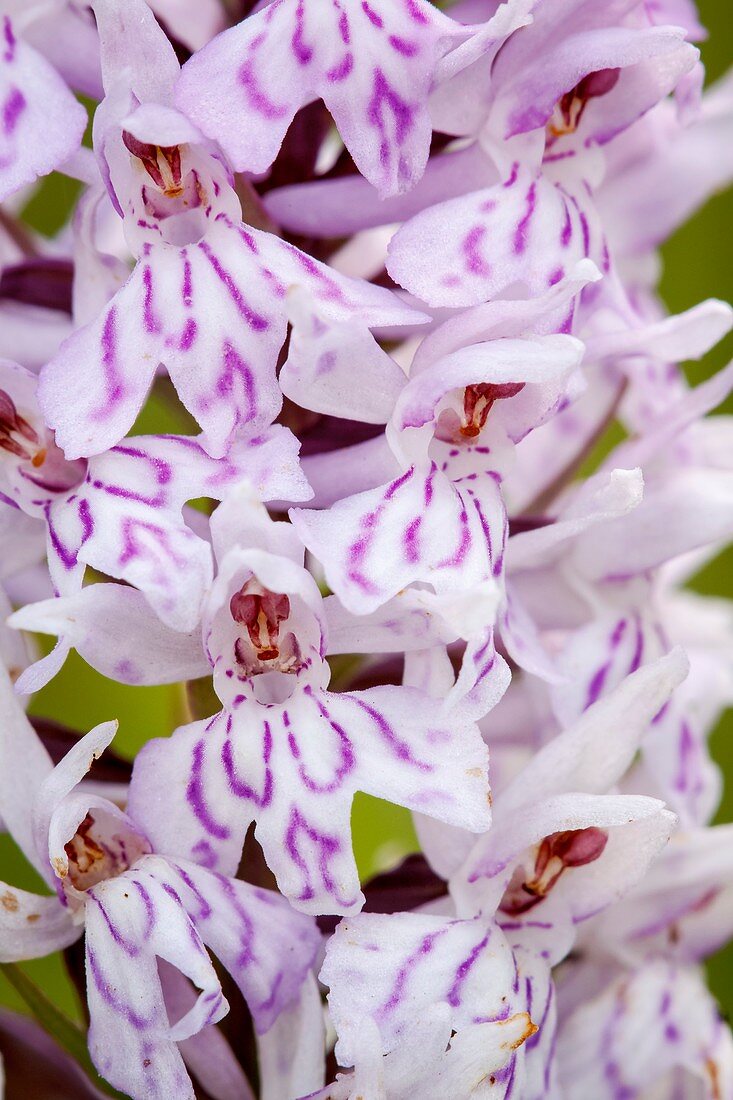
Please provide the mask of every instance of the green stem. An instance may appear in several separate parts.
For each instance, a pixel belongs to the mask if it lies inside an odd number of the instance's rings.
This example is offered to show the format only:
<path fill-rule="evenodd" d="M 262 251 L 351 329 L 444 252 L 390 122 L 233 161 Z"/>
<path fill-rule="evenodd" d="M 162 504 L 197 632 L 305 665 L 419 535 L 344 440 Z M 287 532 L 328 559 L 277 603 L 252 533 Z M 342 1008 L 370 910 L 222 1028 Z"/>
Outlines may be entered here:
<path fill-rule="evenodd" d="M 212 676 L 186 681 L 185 688 L 185 700 L 189 716 L 186 721 L 194 721 L 209 718 L 216 714 L 222 709 L 222 705 L 213 688 Z"/>
<path fill-rule="evenodd" d="M 358 654 L 338 654 L 328 658 L 328 663 L 331 669 L 331 679 L 329 687 L 330 691 L 345 691 L 354 677 L 365 665 L 364 655 Z"/>
<path fill-rule="evenodd" d="M 16 963 L 5 963 L 0 965 L 0 970 L 23 1000 L 41 1027 L 80 1067 L 96 1087 L 107 1095 L 121 1100 L 125 1100 L 125 1095 L 117 1091 L 99 1076 L 91 1060 L 87 1047 L 86 1034 L 53 1004 Z"/>

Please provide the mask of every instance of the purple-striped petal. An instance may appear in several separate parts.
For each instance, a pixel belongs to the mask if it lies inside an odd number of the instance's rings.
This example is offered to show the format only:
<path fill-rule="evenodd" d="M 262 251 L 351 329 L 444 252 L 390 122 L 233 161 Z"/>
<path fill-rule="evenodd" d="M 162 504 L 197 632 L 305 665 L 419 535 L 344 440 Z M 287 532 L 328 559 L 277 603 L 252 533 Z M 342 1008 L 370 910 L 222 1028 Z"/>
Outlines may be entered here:
<path fill-rule="evenodd" d="M 361 173 L 384 195 L 406 190 L 420 178 L 426 162 L 431 132 L 427 101 L 441 57 L 471 33 L 422 0 L 372 0 L 371 4 L 353 0 L 280 0 L 220 35 L 185 65 L 175 93 L 178 104 L 208 136 L 218 141 L 237 169 L 261 173 L 269 167 L 298 108 L 322 97 Z M 235 123 L 243 114 L 249 119 L 246 128 Z M 271 73 L 279 74 L 274 84 Z"/>
<path fill-rule="evenodd" d="M 87 120 L 86 113 L 58 74 L 37 51 L 18 38 L 9 15 L 3 15 L 0 24 L 0 202 L 21 188 L 56 169 L 79 148 Z"/>
<path fill-rule="evenodd" d="M 398 283 L 432 306 L 471 306 L 499 296 L 515 282 L 524 286 L 531 295 L 543 294 L 584 258 L 602 260 L 603 251 L 602 234 L 586 198 L 582 204 L 576 195 L 515 165 L 510 176 L 501 184 L 438 204 L 410 219 L 393 238 L 389 250 L 388 271 Z"/>
<path fill-rule="evenodd" d="M 413 689 L 386 687 L 350 694 L 317 693 L 307 686 L 283 704 L 264 707 L 253 701 L 235 702 L 233 713 L 180 730 L 171 742 L 152 741 L 138 757 L 129 802 L 159 851 L 178 853 L 229 873 L 238 863 L 245 832 L 251 821 L 257 821 L 257 837 L 282 890 L 298 908 L 315 913 L 351 912 L 363 902 L 351 846 L 350 813 L 354 794 L 358 789 L 478 832 L 489 825 L 485 749 L 473 724 Z M 149 797 L 163 766 L 171 776 L 189 777 L 182 785 L 185 794 L 163 814 L 157 813 Z"/>
<path fill-rule="evenodd" d="M 221 213 L 199 240 L 182 248 L 167 244 L 146 245 L 134 273 L 98 319 L 69 338 L 42 372 L 38 395 L 48 423 L 56 430 L 57 441 L 69 457 L 96 454 L 114 445 L 130 428 L 142 404 L 158 364 L 166 366 L 182 401 L 204 430 L 206 448 L 215 458 L 224 454 L 232 432 L 241 428 L 253 435 L 267 427 L 278 413 L 282 398 L 275 376 L 275 362 L 287 329 L 286 292 L 290 286 L 304 286 L 330 321 L 353 317 L 366 326 L 396 325 L 421 318 L 386 290 L 340 276 L 285 242 L 240 224 Z"/>
<path fill-rule="evenodd" d="M 172 887 L 145 872 L 144 863 L 121 876 L 105 881 L 88 892 L 86 906 L 87 998 L 90 1012 L 89 1049 L 96 1068 L 111 1084 L 131 1095 L 155 1095 L 194 1098 L 194 1091 L 176 1043 L 220 1019 L 228 1010 L 218 979 L 197 932 Z M 201 991 L 195 1004 L 179 1022 L 169 1023 L 157 963 L 158 956 L 182 971 Z"/>
<path fill-rule="evenodd" d="M 290 510 L 291 519 L 307 548 L 323 563 L 328 583 L 347 609 L 357 614 L 369 614 L 413 582 L 429 583 L 438 594 L 469 591 L 501 575 L 505 534 L 505 515 L 498 484 L 491 476 L 476 480 L 453 477 L 454 471 L 443 473 L 434 461 L 414 466 L 386 486 L 349 497 L 322 511 Z"/>

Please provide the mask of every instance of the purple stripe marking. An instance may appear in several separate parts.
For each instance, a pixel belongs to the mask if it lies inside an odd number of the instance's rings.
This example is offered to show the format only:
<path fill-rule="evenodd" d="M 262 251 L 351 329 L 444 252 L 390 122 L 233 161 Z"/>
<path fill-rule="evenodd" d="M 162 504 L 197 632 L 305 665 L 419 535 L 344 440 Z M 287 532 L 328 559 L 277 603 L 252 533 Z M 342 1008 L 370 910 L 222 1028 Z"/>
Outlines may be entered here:
<path fill-rule="evenodd" d="M 344 778 L 354 770 L 356 762 L 352 743 L 342 726 L 333 719 L 319 697 L 316 696 L 310 686 L 304 687 L 304 696 L 310 700 L 318 710 L 320 717 L 326 721 L 336 735 L 341 759 L 331 780 L 322 783 L 311 778 L 301 760 L 301 752 L 287 713 L 283 711 L 283 723 L 288 732 L 288 744 L 292 755 L 298 764 L 299 776 L 305 787 L 312 793 L 330 793 L 340 788 Z"/>
<path fill-rule="evenodd" d="M 265 38 L 267 34 L 263 34 L 252 40 L 250 54 L 239 69 L 238 80 L 245 93 L 250 106 L 265 118 L 272 120 L 282 119 L 287 116 L 288 110 L 287 105 L 274 103 L 260 85 L 256 73 L 257 63 L 254 55 L 257 48 Z"/>
<path fill-rule="evenodd" d="M 199 822 L 210 835 L 221 840 L 228 839 L 231 835 L 231 830 L 226 826 L 217 822 L 211 815 L 205 799 L 202 778 L 205 744 L 202 738 L 193 748 L 191 771 L 186 791 L 186 797 L 192 811 Z"/>
<path fill-rule="evenodd" d="M 96 987 L 103 1001 L 121 1015 L 137 1032 L 146 1030 L 154 1025 L 156 1017 L 155 1012 L 151 1017 L 146 1017 L 136 1012 L 116 995 L 115 989 L 105 978 L 95 954 L 87 938 L 86 949 L 86 955 L 89 971 Z"/>
<path fill-rule="evenodd" d="M 104 320 L 101 337 L 101 360 L 105 382 L 105 392 L 103 404 L 91 414 L 96 419 L 104 419 L 108 418 L 115 406 L 119 404 L 125 393 L 125 388 L 117 359 L 117 309 L 113 304 L 109 309 Z"/>
<path fill-rule="evenodd" d="M 2 112 L 2 119 L 3 129 L 6 136 L 11 136 L 15 130 L 19 120 L 26 106 L 26 100 L 20 89 L 16 88 L 12 88 L 9 95 L 4 104 Z"/>
<path fill-rule="evenodd" d="M 524 215 L 518 224 L 514 236 L 513 246 L 515 254 L 519 255 L 525 252 L 528 244 L 528 237 L 529 227 L 536 208 L 536 182 L 533 182 L 528 190 L 526 198 L 526 210 Z"/>
<path fill-rule="evenodd" d="M 466 235 L 461 246 L 465 261 L 465 268 L 471 274 L 487 277 L 491 274 L 491 267 L 485 260 L 480 251 L 480 246 L 487 232 L 486 227 L 482 225 L 475 225 Z"/>
<path fill-rule="evenodd" d="M 239 775 L 236 769 L 232 742 L 228 739 L 222 744 L 221 757 L 230 791 L 238 798 L 245 799 L 252 802 L 259 808 L 264 809 L 272 802 L 274 783 L 272 771 L 270 764 L 272 754 L 273 740 L 269 723 L 266 720 L 263 724 L 262 755 L 265 771 L 263 788 L 261 795 Z"/>
<path fill-rule="evenodd" d="M 432 952 L 434 945 L 447 932 L 445 927 L 425 936 L 416 949 L 405 961 L 400 968 L 395 979 L 390 996 L 378 1012 L 378 1017 L 384 1018 L 400 1004 L 403 998 L 405 987 L 413 970 L 417 968 L 417 964 Z"/>
<path fill-rule="evenodd" d="M 292 36 L 291 41 L 292 50 L 299 64 L 302 66 L 309 64 L 313 57 L 313 48 L 306 43 L 303 38 L 304 20 L 304 0 L 298 0 L 295 16 L 295 29 Z"/>
<path fill-rule="evenodd" d="M 95 903 L 101 913 L 110 935 L 114 942 L 130 958 L 139 957 L 141 950 L 140 945 L 127 939 L 119 930 L 110 917 L 104 905 L 94 893 L 91 888 L 87 893 L 87 898 Z M 148 938 L 154 923 L 154 915 L 147 911 L 146 916 L 146 934 L 143 938 Z"/>
<path fill-rule="evenodd" d="M 10 64 L 14 59 L 16 47 L 16 40 L 9 17 L 6 14 L 3 19 L 3 35 L 5 43 L 5 49 L 3 55 L 3 60 Z"/>
<path fill-rule="evenodd" d="M 361 6 L 364 13 L 372 24 L 374 26 L 379 29 L 383 29 L 384 23 L 382 17 L 372 8 L 366 0 L 362 0 Z"/>
<path fill-rule="evenodd" d="M 311 869 L 298 848 L 297 839 L 300 834 L 304 834 L 318 849 L 318 871 L 322 883 L 331 896 L 344 908 L 350 908 L 357 898 L 346 899 L 338 891 L 329 867 L 329 862 L 341 849 L 341 842 L 337 836 L 321 833 L 305 819 L 297 807 L 292 807 L 290 817 L 284 838 L 285 850 L 292 861 L 302 873 L 304 880 L 304 887 L 298 896 L 301 901 L 311 900 L 315 895 L 312 880 Z"/>
<path fill-rule="evenodd" d="M 206 257 L 217 276 L 226 288 L 237 309 L 248 325 L 255 331 L 263 331 L 269 328 L 269 322 L 266 318 L 249 307 L 245 301 L 241 292 L 230 272 L 225 269 L 219 259 L 206 241 L 200 241 L 197 246 Z"/>
<path fill-rule="evenodd" d="M 382 714 L 375 708 L 361 698 L 357 694 L 345 693 L 343 697 L 347 698 L 363 710 L 374 722 L 380 735 L 400 760 L 410 764 L 423 772 L 430 772 L 434 770 L 432 765 L 415 757 L 409 744 L 403 739 L 398 736 L 394 729 Z"/>
<path fill-rule="evenodd" d="M 482 940 L 474 946 L 467 958 L 461 963 L 457 970 L 454 982 L 447 994 L 446 999 L 451 1006 L 456 1007 L 461 1004 L 460 989 L 469 976 L 470 972 L 477 962 L 482 952 L 489 942 L 490 938 L 490 931 L 488 931 Z"/>
<path fill-rule="evenodd" d="M 153 334 L 157 334 L 161 332 L 161 323 L 155 312 L 153 304 L 153 280 L 151 268 L 149 264 L 144 264 L 142 275 L 144 290 L 143 319 L 146 332 Z"/>

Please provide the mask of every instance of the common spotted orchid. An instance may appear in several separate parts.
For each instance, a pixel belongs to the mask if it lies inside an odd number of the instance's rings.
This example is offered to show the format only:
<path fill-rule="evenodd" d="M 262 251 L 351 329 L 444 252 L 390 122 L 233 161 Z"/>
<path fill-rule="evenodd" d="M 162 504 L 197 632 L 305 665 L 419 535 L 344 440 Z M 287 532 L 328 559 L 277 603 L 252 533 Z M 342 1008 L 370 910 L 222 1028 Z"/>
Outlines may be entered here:
<path fill-rule="evenodd" d="M 508 35 L 529 21 L 530 2 L 522 0 L 506 3 L 485 26 L 463 27 L 423 0 L 374 0 L 373 4 L 354 0 L 279 0 L 218 37 L 185 65 L 176 92 L 176 102 L 205 133 L 219 142 L 237 169 L 260 173 L 269 168 L 298 109 L 315 99 L 322 98 L 360 172 L 383 196 L 407 190 L 419 180 L 427 160 L 431 131 L 430 92 L 470 65 L 478 54 L 493 59 Z M 276 95 L 267 87 L 270 68 L 284 74 Z M 252 123 L 245 129 L 238 125 L 237 111 L 246 112 Z M 235 112 L 221 110 L 224 102 L 235 105 Z"/>
<path fill-rule="evenodd" d="M 733 308 L 713 297 L 668 310 L 659 252 L 683 221 L 733 178 L 733 82 L 706 83 L 706 29 L 690 0 L 7 0 L 0 4 L 0 816 L 5 867 L 0 885 L 0 968 L 36 1022 L 0 1010 L 0 1092 L 36 1097 L 125 1095 L 136 1100 L 714 1100 L 733 1098 L 733 1046 L 721 953 L 733 938 L 731 826 L 725 823 L 725 742 L 716 725 L 733 698 L 733 615 L 712 591 L 733 526 L 730 399 L 733 367 L 711 368 L 733 324 Z M 698 232 L 688 236 L 689 272 L 713 272 Z M 56 1003 L 61 973 L 70 1014 Z"/>
<path fill-rule="evenodd" d="M 618 904 L 588 923 L 581 932 L 579 957 L 567 961 L 559 971 L 559 996 L 564 1023 L 558 1048 L 559 1073 L 569 1096 L 581 1095 L 586 1088 L 610 1098 L 618 1087 L 642 1089 L 660 1081 L 668 1088 L 681 1087 L 724 1095 L 733 1078 L 733 1041 L 716 1005 L 702 981 L 699 964 L 729 938 L 730 860 L 730 826 L 707 828 L 677 833 L 648 874 L 631 892 L 622 908 Z M 633 1053 L 634 1037 L 642 1026 L 657 1030 L 656 1061 Z M 698 1007 L 693 1014 L 687 1010 L 692 1002 Z"/>
<path fill-rule="evenodd" d="M 559 4 L 540 1 L 533 5 L 531 22 L 511 35 L 496 56 L 478 60 L 458 74 L 444 97 L 449 110 L 442 110 L 440 89 L 433 110 L 436 127 L 448 133 L 472 137 L 473 144 L 434 157 L 434 184 L 427 179 L 422 193 L 393 211 L 368 202 L 366 213 L 354 216 L 352 203 L 360 193 L 350 183 L 325 185 L 321 200 L 330 202 L 326 218 L 333 233 L 414 215 L 390 241 L 387 268 L 395 281 L 432 306 L 466 307 L 502 296 L 519 283 L 536 296 L 555 283 L 582 258 L 591 258 L 606 274 L 611 271 L 612 258 L 605 229 L 595 205 L 594 194 L 604 176 L 604 147 L 658 103 L 696 62 L 697 50 L 684 40 L 683 28 L 657 25 L 641 2 L 598 5 L 582 0 Z M 273 197 L 268 206 L 273 216 L 305 231 L 307 215 L 291 214 L 294 197 L 287 192 Z M 603 292 L 610 299 L 624 298 L 612 277 Z"/>
<path fill-rule="evenodd" d="M 431 585 L 438 594 L 502 582 L 507 520 L 500 485 L 511 463 L 513 446 L 583 386 L 578 371 L 583 345 L 562 331 L 572 317 L 572 298 L 596 272 L 591 265 L 541 299 L 502 303 L 471 318 L 472 341 L 466 343 L 466 328 L 447 321 L 422 343 L 396 400 L 385 434 L 401 473 L 391 483 L 341 500 L 325 511 L 293 511 L 291 517 L 307 546 L 323 562 L 329 584 L 352 611 L 367 614 L 412 582 Z M 308 387 L 301 375 L 295 388 L 285 365 L 283 383 L 308 402 Z M 358 466 L 361 457 L 356 451 L 351 460 Z"/>

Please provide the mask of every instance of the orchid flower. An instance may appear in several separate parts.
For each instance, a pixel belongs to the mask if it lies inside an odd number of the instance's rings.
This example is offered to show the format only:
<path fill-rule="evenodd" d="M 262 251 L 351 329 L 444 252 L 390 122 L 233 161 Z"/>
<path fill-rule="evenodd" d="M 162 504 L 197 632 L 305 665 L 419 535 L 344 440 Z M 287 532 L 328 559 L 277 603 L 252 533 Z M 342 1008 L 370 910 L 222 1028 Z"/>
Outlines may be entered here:
<path fill-rule="evenodd" d="M 77 790 L 77 785 L 116 733 L 116 722 L 101 724 L 80 740 L 55 768 L 22 711 L 3 668 L 2 673 L 2 749 L 4 768 L 0 801 L 0 813 L 19 846 L 54 894 L 39 896 L 4 885 L 2 913 L 2 959 L 38 957 L 68 945 L 85 934 L 90 1017 L 89 1050 L 100 1073 L 116 1086 L 133 1094 L 195 1096 L 176 1045 L 222 1018 L 228 1007 L 204 944 L 208 945 L 230 971 L 247 1000 L 259 1031 L 266 1031 L 298 994 L 319 942 L 318 929 L 275 894 L 208 871 L 185 860 L 158 856 L 138 822 L 107 799 Z M 169 1023 L 157 960 L 166 960 L 201 990 L 192 1007 L 174 1024 Z"/>
<path fill-rule="evenodd" d="M 73 90 L 95 99 L 101 98 L 102 92 L 98 37 L 90 6 L 84 0 L 4 0 L 3 9 L 22 38 L 47 61 Z"/>
<path fill-rule="evenodd" d="M 416 319 L 415 311 L 401 304 L 389 291 L 344 279 L 280 239 L 242 224 L 240 203 L 225 164 L 188 118 L 172 107 L 172 92 L 179 68 L 174 51 L 143 0 L 99 0 L 95 5 L 100 33 L 106 96 L 95 117 L 95 147 L 102 176 L 124 222 L 126 236 L 137 261 L 131 277 L 96 320 L 72 335 L 42 372 L 39 399 L 48 424 L 56 430 L 56 442 L 70 459 L 99 453 L 116 444 L 129 429 L 142 405 L 159 361 L 168 369 L 182 401 L 204 430 L 203 444 L 213 457 L 221 457 L 233 432 L 242 426 L 253 434 L 268 427 L 280 409 L 281 395 L 275 377 L 275 362 L 286 333 L 284 299 L 289 285 L 305 285 L 333 318 L 355 315 L 366 325 L 397 325 Z"/>
<path fill-rule="evenodd" d="M 410 379 L 400 389 L 387 428 L 387 438 L 400 472 L 389 484 L 343 499 L 322 512 L 293 510 L 290 517 L 309 549 L 324 565 L 328 582 L 348 608 L 358 614 L 369 613 L 409 584 L 430 584 L 438 595 L 483 586 L 502 579 L 507 522 L 500 484 L 511 463 L 513 446 L 554 412 L 582 383 L 576 374 L 583 346 L 562 330 L 572 313 L 572 299 L 596 273 L 590 264 L 541 299 L 496 304 L 496 308 L 474 318 L 468 329 L 448 321 L 423 342 L 413 361 Z M 306 379 L 300 374 L 295 391 L 306 401 Z M 291 385 L 286 363 L 284 385 Z"/>
<path fill-rule="evenodd" d="M 330 205 L 325 217 L 335 233 L 410 217 L 390 243 L 388 269 L 395 280 L 432 306 L 468 306 L 498 297 L 516 281 L 526 285 L 533 294 L 541 293 L 579 260 L 589 256 L 606 272 L 610 263 L 607 238 L 590 195 L 603 177 L 603 155 L 598 151 L 663 98 L 695 63 L 698 50 L 685 42 L 682 28 L 654 25 L 640 3 L 597 6 L 589 0 L 573 0 L 560 4 L 541 1 L 533 5 L 531 22 L 511 34 L 496 57 L 480 58 L 434 94 L 433 117 L 438 130 L 474 137 L 473 146 L 436 157 L 434 177 L 410 203 L 402 203 L 392 211 L 370 203 L 355 216 L 351 200 L 362 192 L 352 184 L 321 185 Z M 293 212 L 293 196 L 286 192 L 270 199 L 269 210 L 277 220 L 305 231 L 310 213 Z"/>
<path fill-rule="evenodd" d="M 185 65 L 176 90 L 176 102 L 203 132 L 220 144 L 236 169 L 262 173 L 270 166 L 298 109 L 321 97 L 361 173 L 383 196 L 407 190 L 419 179 L 427 161 L 431 132 L 429 92 L 470 64 L 478 54 L 493 57 L 508 35 L 526 22 L 531 4 L 524 0 L 508 4 L 483 27 L 463 27 L 423 0 L 374 0 L 373 4 L 352 0 L 278 0 L 219 36 Z M 268 87 L 271 70 L 281 73 L 276 94 Z M 251 122 L 245 129 L 238 125 L 238 112 L 245 113 Z"/>
<path fill-rule="evenodd" d="M 136 437 L 90 460 L 67 460 L 56 445 L 53 433 L 44 424 L 35 400 L 36 378 L 19 366 L 0 362 L 0 484 L 4 500 L 46 526 L 48 562 L 55 588 L 64 595 L 80 590 L 86 565 L 139 587 L 163 620 L 175 630 L 190 631 L 198 621 L 202 596 L 212 581 L 213 571 L 210 546 L 184 520 L 180 511 L 187 500 L 196 497 L 221 498 L 238 479 L 247 476 L 264 499 L 305 497 L 309 492 L 297 465 L 297 443 L 287 430 L 275 425 L 253 437 L 239 436 L 221 459 L 211 459 L 196 437 Z M 50 678 L 62 664 L 69 647 L 60 647 L 29 675 L 28 690 Z"/>
<path fill-rule="evenodd" d="M 219 568 L 203 609 L 201 633 L 185 635 L 168 631 L 132 588 L 92 584 L 77 595 L 27 607 L 13 619 L 16 626 L 58 632 L 66 648 L 73 643 L 88 661 L 107 674 L 131 683 L 162 682 L 211 674 L 224 710 L 212 718 L 181 729 L 170 742 L 152 742 L 138 757 L 130 796 L 160 852 L 172 845 L 207 866 L 233 873 L 237 865 L 250 821 L 258 821 L 257 836 L 284 893 L 308 912 L 347 912 L 359 906 L 361 897 L 350 841 L 349 815 L 354 792 L 361 789 L 479 833 L 490 824 L 485 749 L 473 720 L 476 707 L 447 698 L 442 708 L 419 689 L 386 686 L 356 693 L 328 691 L 328 617 L 331 612 L 302 563 L 304 551 L 291 525 L 273 522 L 247 489 L 228 498 L 211 519 L 211 534 Z M 150 784 L 156 785 L 160 767 L 184 777 L 180 803 L 153 817 Z M 486 645 L 480 667 L 482 676 L 500 686 L 482 688 L 483 696 L 493 696 L 507 685 L 500 662 L 492 663 Z M 337 613 L 340 650 L 348 647 L 349 621 Z M 357 619 L 350 628 L 357 649 L 367 644 Z M 379 647 L 388 627 L 375 630 Z M 416 637 L 412 645 L 425 645 L 425 635 Z"/>
<path fill-rule="evenodd" d="M 664 1090 L 661 1095 L 671 1095 L 683 1088 L 692 1096 L 725 1096 L 733 1087 L 733 1040 L 698 972 L 676 968 L 660 961 L 649 963 L 635 974 L 621 976 L 594 1000 L 584 1004 L 565 1023 L 558 1046 L 558 1063 L 565 1096 L 573 1100 L 591 1095 L 610 1100 L 620 1094 L 642 1095 L 650 1089 Z M 639 1045 L 640 1026 L 646 1030 L 649 1046 Z"/>
<path fill-rule="evenodd" d="M 729 1100 L 733 1095 L 733 1036 L 715 999 L 717 953 L 733 939 L 731 825 L 716 823 L 723 792 L 716 723 L 733 698 L 733 616 L 702 575 L 733 533 L 731 417 L 712 414 L 732 392 L 733 364 L 713 373 L 705 357 L 733 328 L 733 308 L 713 297 L 670 314 L 658 251 L 681 222 L 733 178 L 733 81 L 705 87 L 704 30 L 693 0 L 5 0 L 0 19 L 0 813 L 7 846 L 34 877 L 0 882 L 0 963 L 48 1038 L 37 1041 L 37 1073 L 27 1069 L 35 1032 L 0 1012 L 0 1054 L 7 1057 L 7 1091 L 119 1092 L 135 1100 Z M 98 696 L 144 702 L 150 685 L 156 726 L 100 763 L 117 723 L 96 724 Z M 21 963 L 56 954 L 84 1002 L 78 1027 Z M 74 183 L 51 212 L 58 172 Z"/>
<path fill-rule="evenodd" d="M 564 731 L 534 759 L 496 801 L 494 824 L 485 837 L 478 840 L 450 881 L 455 913 L 450 916 L 407 913 L 345 917 L 329 944 L 320 978 L 328 985 L 331 1016 L 339 1037 L 335 1052 L 341 1066 L 357 1066 L 353 1083 L 345 1076 L 326 1097 L 357 1096 L 363 1073 L 384 1084 L 374 1095 L 400 1096 L 399 1053 L 407 1065 L 425 1038 L 412 1030 L 415 1018 L 428 1017 L 435 1045 L 426 1051 L 434 1096 L 451 1073 L 461 1082 L 461 1096 L 510 1096 L 514 1090 L 530 1099 L 558 1095 L 554 1060 L 556 1004 L 548 963 L 557 963 L 572 947 L 575 929 L 640 880 L 669 835 L 675 819 L 654 800 L 602 793 L 625 771 L 645 728 L 686 670 L 679 653 L 633 676 L 605 703 L 599 703 L 577 727 Z M 443 852 L 456 859 L 455 835 L 434 830 L 432 858 L 446 869 Z M 440 1023 L 455 1035 L 447 1054 Z M 607 733 L 615 725 L 624 737 L 611 746 Z M 635 853 L 635 868 L 620 853 L 628 845 Z M 366 1027 L 377 1033 L 366 1045 L 358 1041 Z"/>
<path fill-rule="evenodd" d="M 559 973 L 559 997 L 564 1021 L 557 1053 L 560 1075 L 569 1096 L 581 1095 L 586 1088 L 601 1096 L 614 1095 L 613 1088 L 643 1089 L 661 1082 L 668 1088 L 687 1086 L 694 1093 L 726 1094 L 733 1070 L 733 1037 L 701 979 L 699 964 L 728 938 L 730 931 L 730 826 L 678 832 L 644 878 L 629 894 L 622 907 L 614 906 L 585 925 L 580 936 L 582 946 L 577 958 L 564 964 Z M 654 1062 L 635 1050 L 635 1037 L 641 1028 L 656 1029 Z"/>
<path fill-rule="evenodd" d="M 388 916 L 365 914 L 343 920 L 329 944 L 320 979 L 329 986 L 329 1011 L 338 1035 L 335 1053 L 341 1066 L 356 1066 L 354 1075 L 346 1075 L 318 1095 L 324 1098 L 354 1098 L 366 1087 L 374 1097 L 406 1100 L 418 1080 L 426 1096 L 507 1097 L 515 1087 L 529 1097 L 526 1062 L 532 1062 L 533 1041 L 539 1029 L 529 1010 L 541 1004 L 541 988 L 548 989 L 547 966 L 540 961 L 517 959 L 498 926 L 481 920 L 455 920 L 434 916 L 405 913 Z M 423 1068 L 415 1074 L 415 1063 L 421 1061 Z M 415 1020 L 424 1020 L 424 1027 L 415 1027 Z"/>
<path fill-rule="evenodd" d="M 666 652 L 672 644 L 665 621 L 667 604 L 676 595 L 670 584 L 651 572 L 700 547 L 715 546 L 730 530 L 731 483 L 728 469 L 710 463 L 695 433 L 697 410 L 713 408 L 730 388 L 731 371 L 727 368 L 708 382 L 681 396 L 639 441 L 623 444 L 609 456 L 606 465 L 620 468 L 587 482 L 575 500 L 569 500 L 554 522 L 513 536 L 507 550 L 508 573 L 507 588 L 533 618 L 541 635 L 564 631 L 564 642 L 555 645 L 552 704 L 561 722 L 566 724 L 642 664 Z M 706 755 L 702 733 L 693 734 L 694 677 L 679 707 L 675 701 L 659 715 L 642 748 L 643 767 L 650 776 L 644 789 L 656 791 L 690 823 L 708 820 L 719 792 L 716 774 Z M 644 471 L 644 493 L 620 508 L 600 505 L 588 492 L 595 479 L 600 489 L 606 476 L 623 484 L 624 469 L 639 463 Z M 670 479 L 674 479 L 677 527 L 668 526 L 656 543 L 652 535 L 670 490 Z M 730 689 L 726 658 L 720 656 L 717 675 L 700 668 L 708 691 L 713 674 L 722 707 Z M 703 603 L 685 602 L 688 618 L 684 635 L 691 638 L 697 616 L 705 624 Z M 715 703 L 703 719 L 702 729 L 709 728 L 716 714 Z M 673 433 L 678 451 L 672 465 L 667 448 Z"/>

